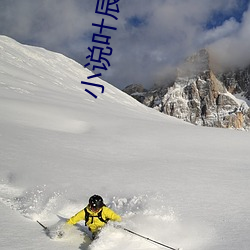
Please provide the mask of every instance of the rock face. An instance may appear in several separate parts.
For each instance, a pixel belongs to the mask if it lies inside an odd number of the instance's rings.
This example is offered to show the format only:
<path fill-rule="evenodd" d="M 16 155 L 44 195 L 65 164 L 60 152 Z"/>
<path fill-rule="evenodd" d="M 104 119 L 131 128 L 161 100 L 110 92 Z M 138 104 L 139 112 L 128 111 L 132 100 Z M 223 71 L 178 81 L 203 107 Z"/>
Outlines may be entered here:
<path fill-rule="evenodd" d="M 246 102 L 237 98 L 232 94 L 240 93 L 244 94 L 246 98 L 250 96 L 249 86 L 250 84 L 250 67 L 246 70 L 231 72 L 215 75 L 211 69 L 208 50 L 203 49 L 196 54 L 188 58 L 180 67 L 177 71 L 177 77 L 173 84 L 169 87 L 165 86 L 155 87 L 148 91 L 141 87 L 140 90 L 130 94 L 138 100 L 148 106 L 156 109 L 166 114 L 179 118 L 197 125 L 216 127 L 244 129 L 250 128 L 250 110 Z M 133 89 L 131 84 L 130 89 Z"/>
<path fill-rule="evenodd" d="M 241 93 L 249 100 L 250 100 L 250 66 L 249 66 L 244 69 L 228 70 L 228 71 L 221 74 L 218 74 L 218 79 L 223 82 L 230 93 L 234 94 Z"/>
<path fill-rule="evenodd" d="M 132 96 L 138 101 L 143 103 L 144 99 L 144 94 L 148 91 L 142 86 L 144 85 L 138 84 L 132 84 L 128 86 L 124 89 L 122 90 L 126 93 Z"/>

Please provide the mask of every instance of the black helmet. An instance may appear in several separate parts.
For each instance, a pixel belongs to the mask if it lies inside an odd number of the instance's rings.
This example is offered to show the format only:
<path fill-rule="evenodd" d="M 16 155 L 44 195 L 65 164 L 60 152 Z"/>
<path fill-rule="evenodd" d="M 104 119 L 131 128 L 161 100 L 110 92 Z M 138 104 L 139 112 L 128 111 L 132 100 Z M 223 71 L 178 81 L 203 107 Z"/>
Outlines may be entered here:
<path fill-rule="evenodd" d="M 89 201 L 89 205 L 90 209 L 94 210 L 98 210 L 104 206 L 103 200 L 101 196 L 98 195 L 94 195 L 90 197 Z"/>

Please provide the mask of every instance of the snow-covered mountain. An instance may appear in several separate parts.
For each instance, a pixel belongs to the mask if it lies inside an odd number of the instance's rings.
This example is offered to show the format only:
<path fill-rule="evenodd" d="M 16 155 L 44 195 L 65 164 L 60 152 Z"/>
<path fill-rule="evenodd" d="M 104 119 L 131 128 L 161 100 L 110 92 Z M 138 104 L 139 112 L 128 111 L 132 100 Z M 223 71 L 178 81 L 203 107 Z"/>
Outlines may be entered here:
<path fill-rule="evenodd" d="M 249 129 L 250 125 L 250 109 L 247 103 L 250 102 L 247 98 L 249 97 L 250 84 L 249 69 L 231 71 L 227 71 L 223 73 L 215 71 L 213 67 L 208 50 L 204 49 L 189 57 L 178 69 L 176 79 L 170 87 L 167 85 L 153 87 L 150 91 L 138 89 L 138 86 L 131 85 L 124 89 L 124 92 L 128 93 L 147 106 L 152 107 L 164 113 L 181 119 L 194 124 L 212 127 L 217 127 L 243 129 Z"/>
<path fill-rule="evenodd" d="M 68 230 L 62 239 L 49 239 L 36 222 L 37 218 L 52 229 L 59 219 L 57 215 L 67 218 L 84 208 L 90 196 L 95 193 L 102 195 L 106 204 L 122 216 L 123 226 L 138 233 L 175 248 L 180 247 L 186 250 L 233 250 L 237 249 L 248 250 L 250 245 L 249 235 L 250 201 L 249 141 L 250 135 L 242 131 L 215 129 L 194 126 L 149 108 L 102 80 L 95 78 L 91 82 L 105 86 L 104 93 L 94 87 L 88 86 L 99 98 L 94 98 L 85 91 L 86 86 L 80 84 L 92 73 L 70 59 L 58 54 L 39 48 L 22 45 L 8 37 L 0 36 L 0 203 L 1 221 L 0 248 L 6 250 L 21 249 L 32 249 L 133 250 L 141 249 L 148 250 L 163 248 L 109 224 L 92 244 L 84 234 L 84 222 Z"/>

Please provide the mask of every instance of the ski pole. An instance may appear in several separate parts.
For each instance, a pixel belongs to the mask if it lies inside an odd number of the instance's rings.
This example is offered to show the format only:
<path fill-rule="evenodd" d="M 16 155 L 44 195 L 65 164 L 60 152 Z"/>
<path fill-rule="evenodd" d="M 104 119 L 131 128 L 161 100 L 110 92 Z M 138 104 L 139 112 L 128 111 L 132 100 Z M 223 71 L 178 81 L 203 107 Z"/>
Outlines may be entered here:
<path fill-rule="evenodd" d="M 49 229 L 48 228 L 42 224 L 42 223 L 37 220 L 37 223 L 43 227 L 45 231 Z"/>
<path fill-rule="evenodd" d="M 181 250 L 178 248 L 174 248 L 166 245 L 162 243 L 156 241 L 144 236 L 130 230 L 125 228 L 121 228 L 124 230 L 130 233 L 145 239 L 152 242 L 167 248 L 173 250 Z"/>

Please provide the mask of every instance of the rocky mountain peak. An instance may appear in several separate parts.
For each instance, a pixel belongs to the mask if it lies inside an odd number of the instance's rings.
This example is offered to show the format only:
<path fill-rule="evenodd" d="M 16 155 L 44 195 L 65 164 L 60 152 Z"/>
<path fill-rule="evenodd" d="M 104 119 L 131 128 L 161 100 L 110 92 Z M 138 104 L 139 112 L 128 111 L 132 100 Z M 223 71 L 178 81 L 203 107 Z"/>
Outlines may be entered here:
<path fill-rule="evenodd" d="M 201 75 L 206 73 L 206 72 L 210 70 L 210 64 L 209 53 L 206 49 L 202 49 L 193 55 L 189 57 L 178 67 L 177 72 L 177 77 L 193 77 L 197 75 Z"/>
<path fill-rule="evenodd" d="M 250 93 L 249 89 L 250 81 L 250 72 L 246 70 L 242 70 L 236 73 L 235 71 L 217 74 L 212 69 L 209 51 L 204 48 L 193 55 L 189 57 L 178 67 L 176 79 L 171 86 L 154 87 L 148 91 L 144 90 L 139 93 L 131 92 L 130 94 L 139 101 L 150 107 L 154 108 L 168 115 L 174 116 L 197 125 L 216 127 L 243 129 L 248 129 L 250 126 L 250 111 L 249 107 L 245 101 L 237 98 L 232 94 L 239 93 Z"/>

